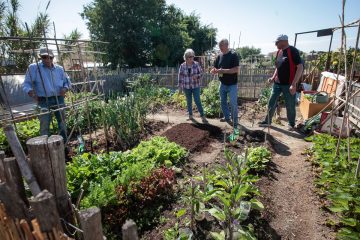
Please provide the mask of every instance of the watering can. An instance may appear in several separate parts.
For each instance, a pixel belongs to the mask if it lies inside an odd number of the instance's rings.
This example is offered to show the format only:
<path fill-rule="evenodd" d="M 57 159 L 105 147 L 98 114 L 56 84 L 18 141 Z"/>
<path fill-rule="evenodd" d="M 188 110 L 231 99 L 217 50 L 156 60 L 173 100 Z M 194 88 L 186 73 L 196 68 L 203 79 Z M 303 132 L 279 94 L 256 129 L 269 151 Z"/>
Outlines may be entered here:
<path fill-rule="evenodd" d="M 320 92 L 319 92 L 313 95 L 312 100 L 313 103 L 327 103 L 329 100 L 329 96 L 327 92 L 322 91 Z"/>

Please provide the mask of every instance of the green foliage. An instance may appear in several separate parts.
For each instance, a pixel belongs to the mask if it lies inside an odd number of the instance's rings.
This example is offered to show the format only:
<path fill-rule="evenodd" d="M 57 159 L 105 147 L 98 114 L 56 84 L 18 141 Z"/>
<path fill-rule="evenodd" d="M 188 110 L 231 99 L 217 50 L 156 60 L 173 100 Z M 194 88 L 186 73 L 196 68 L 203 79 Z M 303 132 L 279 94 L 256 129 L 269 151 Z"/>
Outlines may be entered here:
<path fill-rule="evenodd" d="M 173 5 L 167 5 L 165 0 L 131 1 L 105 0 L 97 0 L 85 6 L 81 15 L 86 21 L 92 37 L 92 39 L 101 40 L 110 42 L 107 48 L 108 55 L 105 55 L 103 61 L 112 63 L 112 67 L 115 68 L 119 65 L 132 67 L 143 66 L 149 63 L 153 65 L 162 66 L 168 65 L 173 66 L 183 61 L 182 56 L 185 49 L 191 47 L 199 54 L 207 50 L 212 49 L 211 40 L 216 38 L 216 29 L 208 25 L 202 25 L 197 15 L 193 14 L 187 15 Z"/>
<path fill-rule="evenodd" d="M 0 73 L 21 73 L 25 72 L 29 64 L 32 62 L 33 58 L 30 53 L 20 53 L 14 54 L 12 51 L 23 49 L 36 49 L 40 47 L 41 42 L 37 42 L 9 41 L 2 44 L 0 48 L 4 56 L 7 56 L 8 64 L 5 66 L 0 66 Z M 11 36 L 30 37 L 25 26 L 19 17 L 18 13 L 21 8 L 20 1 L 16 0 L 10 1 L 0 1 L 0 36 Z M 36 17 L 34 22 L 29 25 L 29 32 L 32 37 L 43 37 L 44 30 L 47 33 L 50 26 L 50 20 L 48 14 L 39 12 Z"/>
<path fill-rule="evenodd" d="M 140 74 L 129 80 L 129 86 L 130 94 L 127 96 L 113 96 L 105 102 L 101 99 L 89 101 L 81 105 L 75 110 L 71 108 L 68 112 L 67 117 L 67 125 L 70 130 L 75 126 L 75 130 L 81 129 L 84 133 L 89 130 L 89 124 L 91 129 L 106 128 L 108 132 L 113 134 L 113 138 L 122 149 L 127 149 L 137 143 L 144 128 L 147 114 L 151 111 L 155 110 L 163 103 L 170 101 L 169 90 L 157 87 L 154 80 L 147 74 Z M 92 97 L 87 94 L 77 94 L 68 96 L 68 102 L 74 102 L 80 99 L 85 99 L 85 97 Z"/>
<path fill-rule="evenodd" d="M 172 96 L 172 103 L 173 103 L 175 107 L 179 108 L 186 109 L 187 104 L 185 95 L 181 93 L 178 91 L 176 91 Z"/>
<path fill-rule="evenodd" d="M 17 123 L 16 124 L 17 135 L 22 146 L 25 147 L 26 143 L 27 140 L 31 138 L 39 136 L 40 132 L 40 124 L 38 119 L 31 119 L 33 120 L 28 120 L 23 122 Z M 0 150 L 4 151 L 8 153 L 10 150 L 10 146 L 9 146 L 2 128 L 0 128 Z M 50 131 L 54 133 L 55 133 L 57 128 L 57 124 L 55 120 L 54 124 L 56 129 L 53 129 L 53 125 L 51 123 L 50 126 Z"/>
<path fill-rule="evenodd" d="M 86 153 L 80 156 L 76 156 L 71 163 L 68 164 L 66 169 L 68 189 L 71 193 L 73 199 L 77 198 L 81 189 L 84 189 L 84 197 L 80 204 L 83 209 L 92 206 L 96 206 L 101 208 L 105 215 L 104 220 L 108 230 L 123 224 L 128 217 L 135 220 L 140 229 L 146 228 L 158 220 L 163 205 L 172 199 L 174 192 L 173 186 L 176 182 L 174 170 L 164 167 L 164 163 L 168 162 L 171 166 L 180 164 L 185 157 L 187 153 L 185 149 L 169 141 L 162 137 L 155 137 L 149 140 L 141 142 L 138 146 L 131 150 L 124 152 L 112 152 L 108 154 L 98 154 L 98 155 Z"/>
<path fill-rule="evenodd" d="M 74 157 L 71 163 L 68 164 L 66 168 L 67 176 L 67 183 L 68 189 L 75 199 L 82 188 L 85 192 L 85 196 L 89 191 L 88 189 L 90 184 L 99 184 L 105 176 L 109 177 L 114 181 L 121 172 L 123 167 L 126 162 L 126 155 L 121 152 L 112 152 L 108 154 L 98 154 L 98 155 L 87 153 L 80 155 Z"/>
<path fill-rule="evenodd" d="M 153 100 L 153 104 L 166 105 L 171 103 L 172 99 L 172 95 L 173 95 L 170 89 L 162 87 L 158 88 L 154 96 Z"/>
<path fill-rule="evenodd" d="M 344 74 L 345 72 L 345 61 L 343 57 L 342 58 L 339 51 L 333 51 L 331 52 L 330 71 L 337 73 L 340 67 L 340 74 Z M 314 65 L 316 64 L 317 67 L 319 71 L 323 71 L 325 70 L 328 53 L 321 53 L 321 55 L 320 53 L 315 61 L 314 59 Z M 355 48 L 351 48 L 347 49 L 347 63 L 348 71 L 350 71 L 353 60 L 354 60 Z M 360 65 L 360 56 L 358 53 L 357 56 L 355 60 L 355 64 L 358 68 Z"/>
<path fill-rule="evenodd" d="M 144 161 L 152 162 L 158 166 L 165 164 L 165 161 L 171 161 L 172 164 L 176 165 L 180 163 L 184 158 L 187 152 L 186 152 L 185 148 L 181 147 L 174 142 L 170 142 L 164 137 L 155 136 L 150 140 L 141 142 L 137 147 L 132 150 L 128 156 L 132 162 L 140 162 L 138 161 L 146 162 Z"/>
<path fill-rule="evenodd" d="M 272 90 L 272 88 L 270 87 L 266 87 L 262 89 L 258 100 L 258 104 L 262 107 L 266 107 L 270 98 Z"/>
<path fill-rule="evenodd" d="M 256 171 L 261 171 L 265 170 L 266 167 L 271 158 L 271 153 L 266 147 L 260 146 L 261 147 L 249 148 L 248 151 L 247 161 L 247 165 L 250 169 L 254 169 Z"/>
<path fill-rule="evenodd" d="M 219 91 L 220 81 L 214 80 L 209 83 L 207 87 L 204 88 L 202 94 L 201 98 L 204 110 L 205 115 L 208 117 L 218 117 L 221 111 Z"/>
<path fill-rule="evenodd" d="M 201 98 L 201 100 L 205 115 L 208 117 L 218 117 L 221 111 L 220 105 L 220 101 L 219 90 L 220 82 L 216 80 L 212 80 L 208 85 L 208 86 L 202 89 Z M 186 109 L 187 104 L 185 95 L 183 94 L 178 91 L 176 91 L 172 96 L 172 102 L 175 107 L 179 108 Z"/>
<path fill-rule="evenodd" d="M 215 166 L 215 168 L 209 171 L 204 167 L 202 176 L 196 176 L 191 180 L 187 186 L 187 190 L 182 198 L 186 205 L 186 209 L 181 209 L 177 211 L 176 215 L 179 220 L 185 215 L 187 211 L 190 216 L 190 227 L 192 232 L 196 232 L 196 220 L 202 220 L 206 212 L 213 216 L 222 229 L 222 232 L 211 232 L 210 234 L 213 239 L 256 239 L 254 234 L 253 227 L 245 224 L 251 209 L 261 211 L 264 207 L 262 203 L 254 197 L 261 195 L 255 183 L 259 178 L 253 175 L 249 171 L 249 165 L 253 166 L 255 171 L 261 171 L 270 156 L 268 150 L 260 147 L 250 149 L 252 159 L 249 163 L 249 157 L 247 158 L 235 154 L 226 149 L 224 153 L 226 162 Z M 185 229 L 181 228 L 178 222 L 175 227 L 163 232 L 164 238 L 171 239 L 175 239 L 180 236 L 180 232 Z"/>
<path fill-rule="evenodd" d="M 239 55 L 241 59 L 246 60 L 253 56 L 254 57 L 259 56 L 261 54 L 261 50 L 260 48 L 256 48 L 252 46 L 253 47 L 245 46 L 243 47 L 237 48 L 236 51 Z"/>
<path fill-rule="evenodd" d="M 360 184 L 359 179 L 355 178 L 355 172 L 357 165 L 357 161 L 360 156 L 360 138 L 351 138 L 349 139 L 351 147 L 351 157 L 350 162 L 347 157 L 347 139 L 342 139 L 340 145 L 340 153 L 338 157 L 336 154 L 337 138 L 331 136 L 326 134 L 319 134 L 306 139 L 313 141 L 312 156 L 311 160 L 320 170 L 320 174 L 316 180 L 316 184 L 319 189 L 319 193 L 325 197 L 330 201 L 330 204 L 325 207 L 340 217 L 340 222 L 337 224 L 340 228 L 337 234 L 337 239 L 357 239 L 360 235 Z"/>
<path fill-rule="evenodd" d="M 113 181 L 110 177 L 106 176 L 100 180 L 99 183 L 93 182 L 90 183 L 89 189 L 89 193 L 81 202 L 81 207 L 85 209 L 93 206 L 102 207 L 110 205 L 114 205 L 117 203 L 116 192 L 114 191 L 117 185 L 116 181 Z"/>
<path fill-rule="evenodd" d="M 98 155 L 87 153 L 74 157 L 72 162 L 67 165 L 67 179 L 68 189 L 75 199 L 78 195 L 81 188 L 85 191 L 85 196 L 91 192 L 91 188 L 96 189 L 101 187 L 101 183 L 105 177 L 120 184 L 126 188 L 131 182 L 138 181 L 148 175 L 150 171 L 156 167 L 164 165 L 165 161 L 170 161 L 172 165 L 177 165 L 183 160 L 186 154 L 186 150 L 174 143 L 169 142 L 166 138 L 160 137 L 155 137 L 150 140 L 141 142 L 138 147 L 134 148 L 132 151 L 122 152 L 112 152 L 108 154 L 98 154 Z"/>

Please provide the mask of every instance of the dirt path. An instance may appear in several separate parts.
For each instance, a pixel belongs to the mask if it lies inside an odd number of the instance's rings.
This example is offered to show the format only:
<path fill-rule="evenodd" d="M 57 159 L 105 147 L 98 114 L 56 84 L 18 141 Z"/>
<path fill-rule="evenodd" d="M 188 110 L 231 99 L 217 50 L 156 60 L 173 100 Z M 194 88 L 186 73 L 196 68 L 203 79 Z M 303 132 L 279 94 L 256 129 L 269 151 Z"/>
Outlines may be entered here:
<path fill-rule="evenodd" d="M 334 234 L 324 225 L 326 218 L 323 212 L 320 208 L 320 204 L 314 190 L 314 179 L 310 165 L 301 154 L 310 144 L 304 141 L 302 136 L 299 133 L 286 131 L 284 126 L 274 125 L 270 130 L 270 134 L 280 142 L 275 148 L 275 153 L 272 160 L 274 165 L 271 174 L 262 178 L 258 183 L 260 190 L 263 194 L 262 201 L 266 207 L 263 216 L 267 223 L 265 225 L 260 239 L 280 239 L 313 240 L 334 239 Z M 193 159 L 198 162 L 211 162 L 221 151 L 221 144 L 215 142 L 213 151 L 207 151 L 194 156 Z M 169 116 L 165 113 L 156 114 L 152 118 L 159 120 L 172 122 L 176 124 L 186 122 L 186 114 L 179 112 L 172 113 Z M 226 123 L 220 123 L 218 119 L 209 119 L 209 123 L 225 129 L 230 130 Z M 264 129 L 259 127 L 251 128 L 252 122 L 243 118 L 239 122 L 249 129 Z"/>
<path fill-rule="evenodd" d="M 306 142 L 298 135 L 294 133 L 290 133 L 280 128 L 274 127 L 271 131 L 272 136 L 283 143 L 285 147 L 275 148 L 276 153 L 272 160 L 275 165 L 274 170 L 270 176 L 262 178 L 259 183 L 260 190 L 263 194 L 262 201 L 266 207 L 265 217 L 273 231 L 272 236 L 263 236 L 267 239 L 298 239 L 309 240 L 334 239 L 333 233 L 330 232 L 329 228 L 324 225 L 326 218 L 323 211 L 319 207 L 322 205 L 318 202 L 318 198 L 314 192 L 314 179 L 310 165 L 301 154 L 310 144 Z"/>

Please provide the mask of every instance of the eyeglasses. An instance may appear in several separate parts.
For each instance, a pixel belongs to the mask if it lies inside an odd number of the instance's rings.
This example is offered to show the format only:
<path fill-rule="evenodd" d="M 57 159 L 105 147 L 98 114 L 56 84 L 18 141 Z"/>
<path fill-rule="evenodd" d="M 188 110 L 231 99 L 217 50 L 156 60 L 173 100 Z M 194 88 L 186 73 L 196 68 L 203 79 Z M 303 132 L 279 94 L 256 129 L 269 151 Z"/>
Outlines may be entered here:
<path fill-rule="evenodd" d="M 50 56 L 41 56 L 42 59 L 45 59 L 50 58 L 51 61 L 54 57 Z"/>
<path fill-rule="evenodd" d="M 194 56 L 189 56 L 186 58 L 191 59 L 189 58 L 194 58 Z"/>

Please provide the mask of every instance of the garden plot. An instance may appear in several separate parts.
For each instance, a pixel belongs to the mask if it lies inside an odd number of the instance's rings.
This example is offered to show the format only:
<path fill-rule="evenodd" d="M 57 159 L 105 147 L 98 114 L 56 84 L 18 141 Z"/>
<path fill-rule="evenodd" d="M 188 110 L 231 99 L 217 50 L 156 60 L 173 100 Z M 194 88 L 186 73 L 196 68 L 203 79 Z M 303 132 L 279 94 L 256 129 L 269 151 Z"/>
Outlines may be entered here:
<path fill-rule="evenodd" d="M 84 193 L 79 208 L 97 206 L 101 208 L 105 235 L 110 239 L 120 239 L 122 225 L 127 218 L 135 220 L 142 239 L 177 239 L 186 236 L 194 235 L 194 239 L 230 239 L 230 231 L 235 236 L 240 234 L 247 239 L 333 239 L 334 234 L 324 225 L 326 218 L 320 210 L 321 203 L 318 199 L 313 186 L 314 177 L 310 165 L 301 154 L 309 144 L 303 141 L 303 136 L 295 132 L 289 132 L 283 128 L 285 118 L 280 118 L 280 124 L 275 124 L 269 129 L 254 128 L 256 122 L 262 119 L 265 112 L 255 108 L 259 105 L 250 101 L 241 105 L 239 114 L 241 127 L 233 142 L 228 141 L 232 128 L 226 123 L 221 123 L 218 118 L 209 118 L 209 124 L 200 124 L 195 110 L 195 121 L 191 123 L 186 120 L 186 113 L 183 108 L 174 107 L 174 99 L 166 89 L 146 88 L 140 87 L 137 94 L 133 95 L 131 99 L 117 98 L 109 100 L 109 105 L 99 102 L 91 104 L 94 126 L 97 130 L 92 132 L 92 138 L 88 132 L 83 131 L 86 144 L 84 154 L 77 153 L 67 167 L 68 188 L 74 202 L 80 197 L 82 189 Z M 107 139 L 111 145 L 107 146 L 103 124 L 110 135 Z M 149 116 L 148 109 L 164 109 L 160 111 Z M 87 122 L 73 117 L 73 121 L 81 121 L 80 127 Z M 72 147 L 77 149 L 77 140 L 73 138 Z M 218 92 L 214 86 L 212 94 L 217 96 Z M 20 131 L 25 132 L 29 128 L 25 127 Z M 345 219 L 347 224 L 355 223 Z M 146 99 L 146 107 L 141 104 Z M 217 110 L 213 116 L 219 116 Z"/>
<path fill-rule="evenodd" d="M 212 125 L 204 124 L 196 124 L 183 123 L 176 125 L 162 134 L 164 136 L 170 141 L 174 142 L 186 148 L 191 152 L 199 152 L 205 150 L 210 144 L 216 140 L 222 139 L 222 132 L 221 128 Z"/>
<path fill-rule="evenodd" d="M 321 210 L 321 204 L 313 186 L 314 176 L 310 165 L 302 154 L 309 145 L 303 140 L 303 136 L 295 132 L 290 132 L 284 129 L 285 121 L 285 111 L 281 114 L 279 124 L 275 124 L 269 130 L 252 126 L 263 116 L 263 112 L 253 118 L 253 111 L 243 111 L 238 115 L 242 116 L 240 123 L 241 124 L 240 133 L 235 142 L 225 144 L 226 148 L 239 154 L 244 153 L 244 147 L 257 147 L 266 146 L 272 153 L 272 160 L 266 163 L 266 167 L 256 173 L 260 178 L 256 185 L 262 194 L 258 199 L 264 204 L 264 211 L 252 211 L 244 225 L 251 223 L 254 228 L 254 233 L 258 239 L 335 239 L 333 231 L 325 226 L 328 217 Z M 204 168 L 210 170 L 218 164 L 225 164 L 223 148 L 224 149 L 223 139 L 218 139 L 211 154 L 204 150 L 190 155 L 189 166 L 184 169 L 191 176 L 202 176 Z M 163 223 L 154 230 L 145 234 L 144 239 L 161 239 L 167 229 L 171 229 L 167 233 L 171 235 L 184 231 L 184 225 L 180 224 L 177 214 L 183 213 L 172 210 L 163 212 Z M 186 122 L 186 113 L 177 111 L 156 114 L 152 119 L 168 119 L 173 123 L 180 124 Z M 208 234 L 212 231 L 221 232 L 219 227 L 215 227 L 214 218 L 206 214 L 206 220 L 200 221 L 198 230 L 208 236 L 208 239 L 212 239 Z M 220 123 L 218 119 L 209 119 L 209 123 L 221 127 L 223 138 L 226 131 L 228 137 L 230 127 L 224 123 Z M 240 109 L 253 109 L 254 103 L 249 102 L 240 107 Z M 185 205 L 174 204 L 172 209 L 181 210 Z M 181 217 L 191 217 L 188 212 Z M 199 161 L 207 157 L 207 161 Z M 176 239 L 170 237 L 164 239 Z"/>

